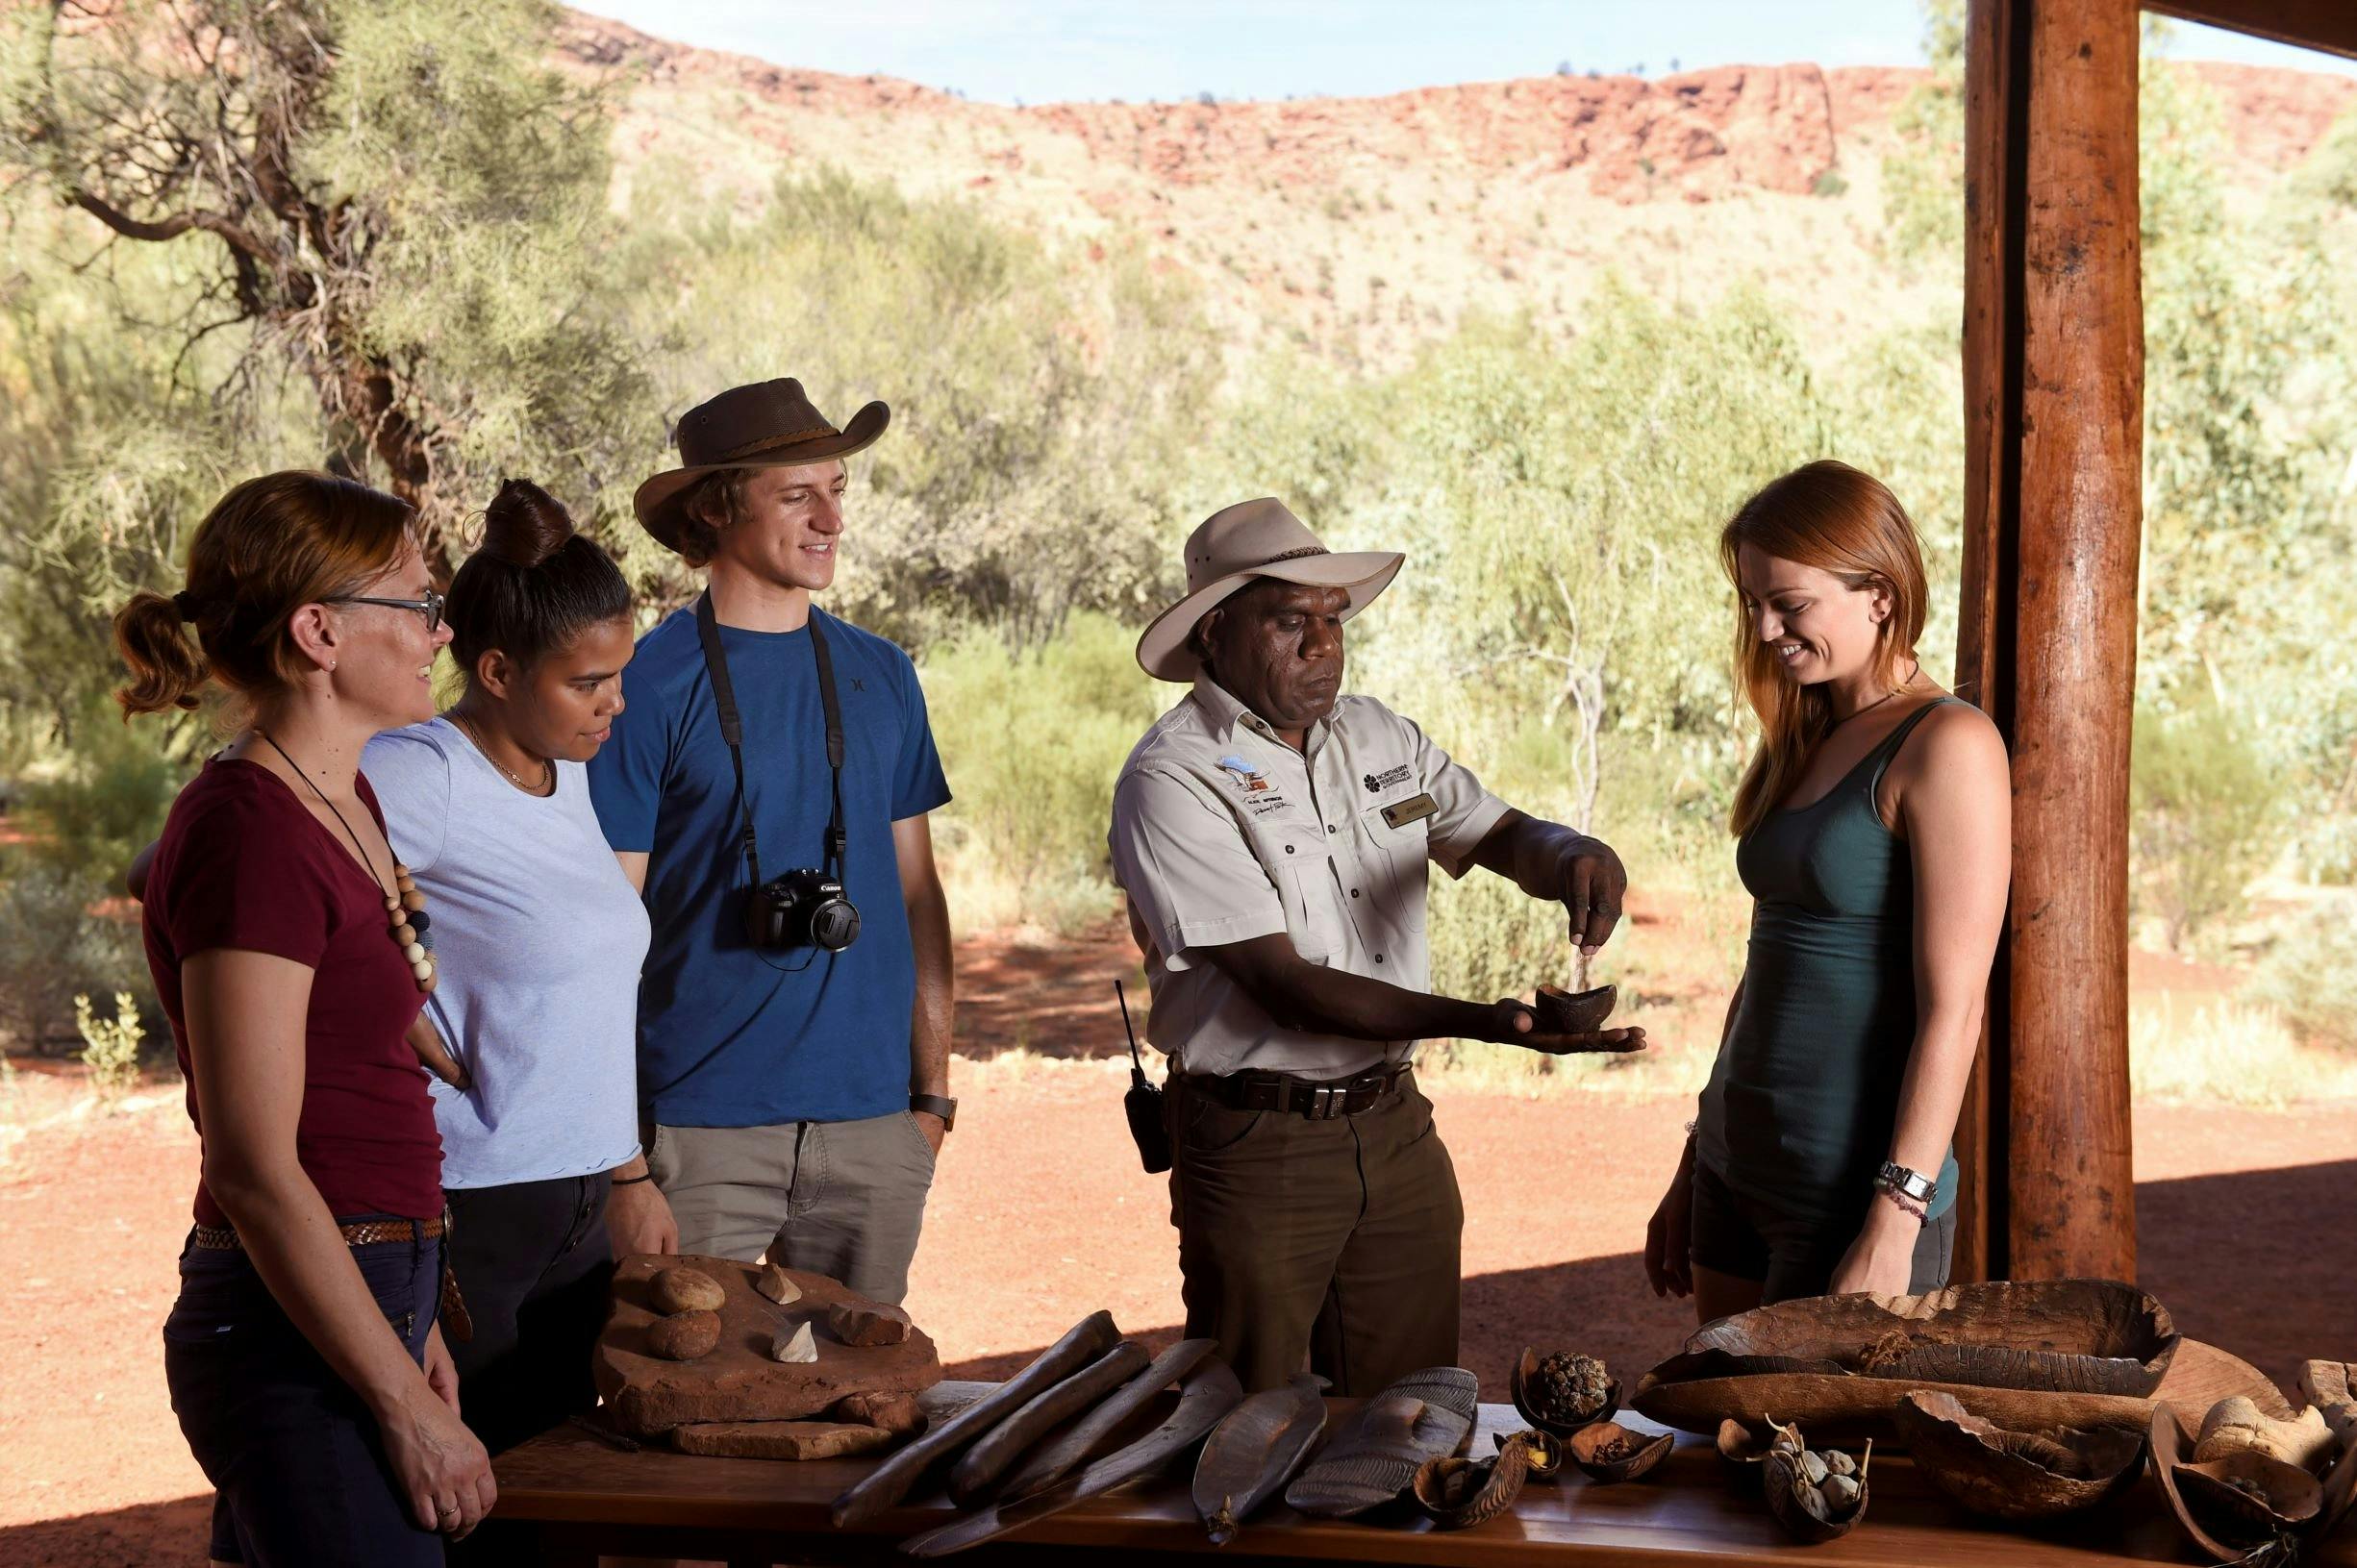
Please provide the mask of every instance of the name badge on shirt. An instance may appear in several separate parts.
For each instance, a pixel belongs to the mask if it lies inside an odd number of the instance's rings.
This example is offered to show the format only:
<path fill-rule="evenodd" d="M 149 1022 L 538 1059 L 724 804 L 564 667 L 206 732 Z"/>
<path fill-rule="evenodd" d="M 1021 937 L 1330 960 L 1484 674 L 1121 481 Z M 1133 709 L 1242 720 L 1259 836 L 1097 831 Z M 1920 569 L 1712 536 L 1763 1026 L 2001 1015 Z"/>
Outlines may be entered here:
<path fill-rule="evenodd" d="M 1421 793 L 1381 808 L 1381 813 L 1388 826 L 1395 830 L 1437 814 L 1437 804 L 1431 793 Z"/>

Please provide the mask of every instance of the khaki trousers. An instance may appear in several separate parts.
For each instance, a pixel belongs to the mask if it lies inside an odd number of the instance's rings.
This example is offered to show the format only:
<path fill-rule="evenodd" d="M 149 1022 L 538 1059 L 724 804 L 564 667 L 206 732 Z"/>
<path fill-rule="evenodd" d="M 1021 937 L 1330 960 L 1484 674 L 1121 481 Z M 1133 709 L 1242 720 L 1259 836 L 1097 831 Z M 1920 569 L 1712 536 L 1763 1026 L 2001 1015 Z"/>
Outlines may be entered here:
<path fill-rule="evenodd" d="M 669 1204 L 679 1229 L 681 1252 L 756 1261 L 765 1257 L 786 1267 L 825 1275 L 876 1301 L 896 1305 L 904 1299 L 935 1166 L 935 1155 L 914 1114 L 905 1111 L 847 1122 L 802 1122 L 742 1128 L 648 1126 L 641 1131 L 650 1172 Z"/>
<path fill-rule="evenodd" d="M 1412 1074 L 1382 1103 L 1359 1116 L 1317 1121 L 1295 1114 L 1232 1109 L 1172 1079 L 1167 1098 L 1172 1138 L 1172 1218 L 1178 1236 L 1189 1337 L 1213 1336 L 1249 1392 L 1282 1384 L 1305 1366 L 1331 1380 L 1335 1396 L 1369 1397 L 1407 1372 L 1457 1361 L 1463 1210 L 1452 1163 Z"/>

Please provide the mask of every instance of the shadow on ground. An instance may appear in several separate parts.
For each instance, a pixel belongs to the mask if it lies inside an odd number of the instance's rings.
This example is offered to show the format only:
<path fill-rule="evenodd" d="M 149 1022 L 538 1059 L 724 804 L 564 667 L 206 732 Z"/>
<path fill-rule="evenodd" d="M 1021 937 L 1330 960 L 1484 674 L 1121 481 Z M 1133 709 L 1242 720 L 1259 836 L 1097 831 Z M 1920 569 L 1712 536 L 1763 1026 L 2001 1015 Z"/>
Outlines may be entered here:
<path fill-rule="evenodd" d="M 2139 1183 L 2140 1280 L 2170 1311 L 2180 1332 L 2242 1356 L 2288 1389 L 2305 1358 L 2357 1359 L 2357 1251 L 2343 1236 L 2357 1195 L 2357 1159 Z M 1686 1301 L 1657 1299 L 1645 1282 L 1640 1255 L 1628 1254 L 1471 1277 L 1463 1285 L 1460 1361 L 1480 1377 L 1485 1401 L 1505 1401 L 1507 1372 L 1524 1345 L 1599 1355 L 1630 1386 L 1644 1369 L 1672 1353 L 1694 1325 Z M 1026 1363 L 1037 1351 L 975 1358 L 951 1368 L 952 1377 L 1003 1378 Z M 1175 1325 L 1140 1331 L 1123 1326 L 1157 1349 L 1179 1336 Z"/>
<path fill-rule="evenodd" d="M 2344 1237 L 2357 1177 L 2357 1159 L 2142 1184 L 2137 1189 L 2143 1282 L 2171 1310 L 2181 1331 L 2241 1355 L 2288 1386 L 2299 1361 L 2312 1356 L 2357 1360 L 2357 1328 L 2346 1304 L 2357 1300 L 2357 1252 Z M 1671 1351 L 1693 1325 L 1685 1302 L 1656 1300 L 1644 1283 L 1640 1257 L 1627 1254 L 1476 1277 L 1464 1282 L 1462 1361 L 1481 1378 L 1484 1400 L 1503 1401 L 1507 1369 L 1525 1343 L 1600 1355 L 1627 1381 Z M 190 1498 L 0 1530 L 0 1561 L 27 1568 L 160 1568 L 200 1562 L 211 1500 Z M 948 1369 L 951 1377 L 1002 1379 L 1033 1357 L 1035 1350 L 965 1360 Z M 1158 1350 L 1180 1336 L 1176 1324 L 1123 1327 Z"/>
<path fill-rule="evenodd" d="M 21 1568 L 182 1568 L 205 1562 L 213 1499 L 208 1494 L 96 1513 L 0 1529 L 0 1561 Z"/>

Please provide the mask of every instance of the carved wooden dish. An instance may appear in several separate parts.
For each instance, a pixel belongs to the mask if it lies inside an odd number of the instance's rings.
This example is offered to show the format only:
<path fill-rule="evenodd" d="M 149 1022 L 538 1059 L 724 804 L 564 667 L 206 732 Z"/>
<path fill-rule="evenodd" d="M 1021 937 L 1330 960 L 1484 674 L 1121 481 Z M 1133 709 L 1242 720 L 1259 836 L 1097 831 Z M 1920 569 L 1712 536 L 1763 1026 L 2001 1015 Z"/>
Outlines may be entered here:
<path fill-rule="evenodd" d="M 1528 1446 L 1518 1437 L 1508 1437 L 1493 1460 L 1440 1456 L 1425 1460 L 1416 1471 L 1410 1488 L 1418 1506 L 1442 1530 L 1473 1528 L 1502 1514 L 1518 1497 L 1527 1476 Z"/>
<path fill-rule="evenodd" d="M 2036 1431 L 2009 1431 L 1966 1410 L 1951 1395 L 1915 1391 L 1904 1398 L 1893 1414 L 1897 1431 L 1914 1456 L 1917 1469 L 1940 1491 L 1970 1511 L 2011 1521 L 2044 1518 L 2091 1506 L 2135 1481 L 2146 1439 L 2139 1433 L 2114 1429 L 2052 1429 Z"/>
<path fill-rule="evenodd" d="M 2323 1488 L 2306 1471 L 2252 1451 L 2238 1452 L 2223 1459 L 2200 1464 L 2186 1462 L 2192 1447 L 2190 1436 L 2172 1410 L 2156 1409 L 2149 1431 L 2150 1473 L 2166 1506 L 2189 1541 L 2214 1563 L 2240 1562 L 2258 1549 L 2317 1529 L 2327 1517 Z"/>
<path fill-rule="evenodd" d="M 2158 1387 L 2180 1340 L 2168 1312 L 2154 1298 L 2131 1285 L 2097 1281 L 1987 1282 L 1912 1297 L 1837 1296 L 1790 1301 L 1719 1319 L 1690 1337 L 1679 1353 L 1647 1373 L 1646 1383 L 1766 1374 L 1860 1377 L 1905 1382 L 2147 1397 Z"/>
<path fill-rule="evenodd" d="M 1623 1392 L 1619 1379 L 1609 1379 L 1603 1402 L 1594 1412 L 1575 1420 L 1558 1419 L 1542 1409 L 1528 1382 L 1536 1377 L 1539 1365 L 1543 1358 L 1535 1348 L 1525 1348 L 1510 1374 L 1510 1396 L 1517 1410 L 1535 1428 L 1566 1440 L 1583 1429 L 1600 1422 L 1608 1421 L 1618 1411 Z"/>
<path fill-rule="evenodd" d="M 1648 1373 L 1628 1403 L 1637 1411 L 1678 1430 L 1715 1436 L 1725 1420 L 1763 1431 L 1767 1415 L 1801 1420 L 1831 1437 L 1895 1436 L 1895 1406 L 1906 1393 L 1917 1390 L 1950 1394 L 1968 1411 L 2004 1428 L 2020 1431 L 2112 1428 L 2142 1432 L 2149 1427 L 2156 1406 L 2167 1406 L 2192 1431 L 2218 1401 L 2235 1394 L 2247 1397 L 2272 1416 L 2290 1417 L 2289 1404 L 2269 1379 L 2249 1364 L 2217 1348 L 2190 1339 L 2182 1342 L 2161 1385 L 2150 1399 L 2110 1395 L 2047 1393 L 1925 1381 L 1912 1384 L 1848 1375 L 1787 1374 L 1735 1375 L 1664 1383 Z"/>
<path fill-rule="evenodd" d="M 1574 993 L 1543 983 L 1536 988 L 1535 1008 L 1540 1032 L 1548 1034 L 1580 1034 L 1600 1032 L 1617 1007 L 1617 987 L 1609 985 Z"/>
<path fill-rule="evenodd" d="M 1532 1429 L 1518 1433 L 1493 1432 L 1493 1444 L 1500 1452 L 1512 1441 L 1520 1441 L 1526 1449 L 1526 1467 L 1531 1480 L 1551 1481 L 1558 1477 L 1567 1459 L 1567 1446 L 1565 1441 L 1540 1429 Z"/>
<path fill-rule="evenodd" d="M 1674 1435 L 1666 1431 L 1649 1438 L 1615 1422 L 1601 1422 L 1586 1427 L 1570 1438 L 1567 1445 L 1571 1458 L 1583 1472 L 1601 1484 L 1634 1481 L 1650 1471 L 1672 1450 Z"/>

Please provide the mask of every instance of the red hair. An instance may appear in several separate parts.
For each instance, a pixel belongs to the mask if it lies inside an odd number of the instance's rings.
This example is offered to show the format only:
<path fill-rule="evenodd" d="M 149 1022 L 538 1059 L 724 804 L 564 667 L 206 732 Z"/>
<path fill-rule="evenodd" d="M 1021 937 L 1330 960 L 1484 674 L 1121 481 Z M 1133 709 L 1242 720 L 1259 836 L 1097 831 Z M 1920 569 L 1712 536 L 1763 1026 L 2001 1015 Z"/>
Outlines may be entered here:
<path fill-rule="evenodd" d="M 133 679 L 114 695 L 128 715 L 196 707 L 200 691 L 212 680 L 249 699 L 264 697 L 297 681 L 306 667 L 289 632 L 290 616 L 300 606 L 350 591 L 390 568 L 410 539 L 414 510 L 405 502 L 352 481 L 318 472 L 282 471 L 243 482 L 226 493 L 201 523 L 191 544 L 185 590 L 172 598 L 141 589 L 113 618 L 114 638 Z M 184 631 L 184 622 L 193 622 L 194 641 Z"/>
<path fill-rule="evenodd" d="M 1741 598 L 1740 555 L 1743 548 L 1829 572 L 1853 590 L 1880 588 L 1890 596 L 1891 614 L 1879 624 L 1873 669 L 1879 683 L 1895 685 L 1898 667 L 1912 660 L 1924 624 L 1928 589 L 1916 528 L 1895 496 L 1880 481 L 1841 461 L 1820 459 L 1774 480 L 1747 500 L 1721 531 L 1719 545 L 1722 566 L 1739 590 L 1735 674 L 1762 726 L 1761 741 L 1736 790 L 1730 828 L 1739 836 L 1756 827 L 1797 784 L 1817 744 L 1834 726 L 1826 685 L 1795 684 L 1759 632 Z"/>

